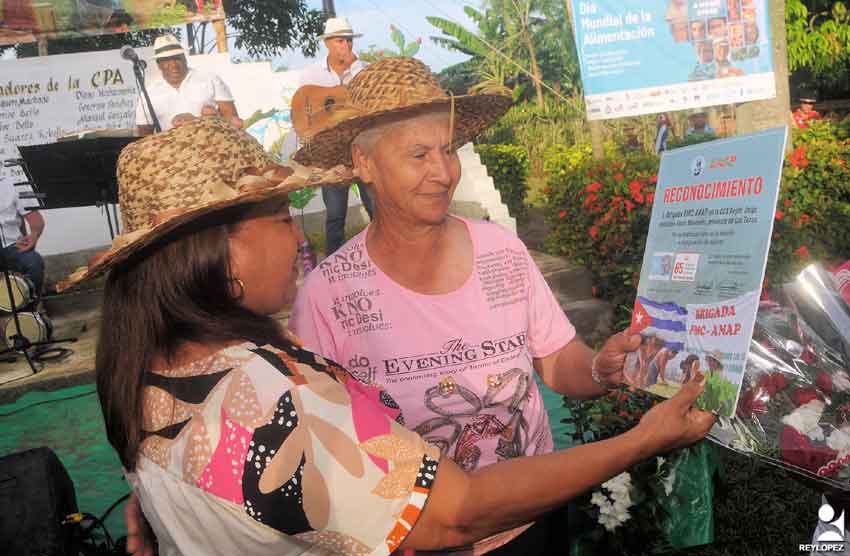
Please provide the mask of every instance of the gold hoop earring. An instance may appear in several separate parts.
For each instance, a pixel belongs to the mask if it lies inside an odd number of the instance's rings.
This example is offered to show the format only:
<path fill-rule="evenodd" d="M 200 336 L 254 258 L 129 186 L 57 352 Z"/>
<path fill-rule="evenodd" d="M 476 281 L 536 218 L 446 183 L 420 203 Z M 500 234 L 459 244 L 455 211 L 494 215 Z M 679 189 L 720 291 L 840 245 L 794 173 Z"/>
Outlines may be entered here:
<path fill-rule="evenodd" d="M 244 298 L 245 292 L 245 287 L 244 283 L 241 279 L 237 278 L 232 278 L 231 281 L 239 286 L 239 293 L 235 297 L 236 301 L 240 301 Z"/>

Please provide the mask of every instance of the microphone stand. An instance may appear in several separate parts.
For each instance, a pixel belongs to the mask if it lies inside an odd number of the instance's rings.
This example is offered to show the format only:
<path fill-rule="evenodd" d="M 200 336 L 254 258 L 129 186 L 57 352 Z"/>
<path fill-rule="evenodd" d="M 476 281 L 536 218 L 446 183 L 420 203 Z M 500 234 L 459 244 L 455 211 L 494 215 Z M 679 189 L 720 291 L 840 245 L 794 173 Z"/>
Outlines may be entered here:
<path fill-rule="evenodd" d="M 145 101 L 149 113 L 153 121 L 154 132 L 157 133 L 162 132 L 161 127 L 146 88 L 144 73 L 145 65 L 143 61 L 137 58 L 133 60 L 134 73 L 137 85 Z"/>

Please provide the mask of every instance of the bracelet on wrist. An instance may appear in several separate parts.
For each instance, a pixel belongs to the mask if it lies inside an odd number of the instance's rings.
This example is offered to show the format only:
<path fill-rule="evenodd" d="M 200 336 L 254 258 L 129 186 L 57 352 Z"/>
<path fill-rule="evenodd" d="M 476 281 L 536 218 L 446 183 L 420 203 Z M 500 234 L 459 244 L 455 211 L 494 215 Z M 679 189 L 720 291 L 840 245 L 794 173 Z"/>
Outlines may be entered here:
<path fill-rule="evenodd" d="M 597 368 L 597 361 L 600 354 L 596 353 L 592 359 L 591 368 L 591 380 L 598 385 L 608 391 L 616 389 L 616 386 L 608 383 L 603 380 L 600 375 Z"/>

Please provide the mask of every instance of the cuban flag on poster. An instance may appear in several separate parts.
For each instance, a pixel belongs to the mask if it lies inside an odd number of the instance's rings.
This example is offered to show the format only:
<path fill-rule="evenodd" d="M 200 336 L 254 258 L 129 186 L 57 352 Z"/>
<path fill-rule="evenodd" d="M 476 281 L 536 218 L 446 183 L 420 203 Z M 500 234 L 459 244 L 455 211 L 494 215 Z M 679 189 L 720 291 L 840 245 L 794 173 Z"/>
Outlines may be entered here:
<path fill-rule="evenodd" d="M 687 326 L 688 312 L 686 308 L 672 302 L 658 302 L 639 295 L 636 300 L 632 317 L 631 332 L 640 334 L 644 336 L 652 335 L 661 340 L 664 346 L 680 352 L 684 351 L 687 337 Z"/>

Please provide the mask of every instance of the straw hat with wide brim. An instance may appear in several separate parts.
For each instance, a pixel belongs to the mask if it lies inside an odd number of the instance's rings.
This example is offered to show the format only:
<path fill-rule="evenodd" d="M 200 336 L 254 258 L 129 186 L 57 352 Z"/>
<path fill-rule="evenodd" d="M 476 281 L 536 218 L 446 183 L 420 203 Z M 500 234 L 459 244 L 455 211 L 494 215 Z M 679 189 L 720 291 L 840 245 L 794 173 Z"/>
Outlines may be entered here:
<path fill-rule="evenodd" d="M 334 108 L 329 123 L 319 130 L 310 130 L 305 138 L 305 146 L 295 153 L 294 160 L 307 165 L 328 168 L 341 164 L 351 166 L 351 143 L 357 135 L 369 128 L 387 121 L 442 110 L 451 112 L 454 124 L 453 135 L 453 146 L 458 147 L 470 141 L 503 115 L 512 104 L 511 97 L 501 92 L 485 92 L 452 97 L 441 88 L 436 78 L 425 64 L 412 58 L 394 57 L 381 60 L 365 68 L 352 79 L 348 86 L 348 101 L 342 106 Z"/>
<path fill-rule="evenodd" d="M 57 290 L 62 291 L 104 273 L 127 260 L 137 252 L 203 216 L 213 216 L 220 211 L 242 205 L 257 203 L 278 197 L 285 198 L 290 192 L 308 186 L 349 185 L 353 176 L 349 169 L 341 167 L 324 170 L 306 168 L 298 165 L 282 166 L 269 156 L 253 137 L 218 118 L 198 118 L 166 132 L 146 137 L 125 147 L 119 156 L 117 173 L 123 232 L 113 240 L 111 247 L 95 256 L 88 265 L 80 268 L 57 285 Z"/>

